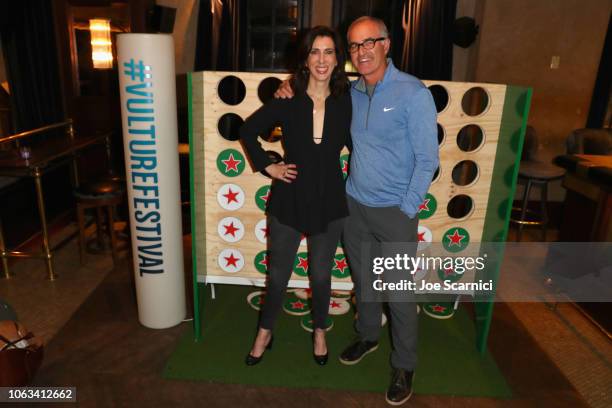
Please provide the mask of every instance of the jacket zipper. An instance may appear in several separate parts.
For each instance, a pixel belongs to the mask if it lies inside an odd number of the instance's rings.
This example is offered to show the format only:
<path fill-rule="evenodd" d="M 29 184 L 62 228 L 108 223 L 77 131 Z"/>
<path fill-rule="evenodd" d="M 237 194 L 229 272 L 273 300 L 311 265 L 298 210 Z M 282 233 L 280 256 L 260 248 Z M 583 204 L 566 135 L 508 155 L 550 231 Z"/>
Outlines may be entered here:
<path fill-rule="evenodd" d="M 369 101 L 368 103 L 368 107 L 366 119 L 366 125 L 365 127 L 367 131 L 368 129 L 369 118 L 371 103 L 371 101 L 375 91 L 376 85 L 376 83 L 373 89 L 372 94 L 373 95 L 368 94 L 366 88 L 366 93 L 368 96 Z"/>

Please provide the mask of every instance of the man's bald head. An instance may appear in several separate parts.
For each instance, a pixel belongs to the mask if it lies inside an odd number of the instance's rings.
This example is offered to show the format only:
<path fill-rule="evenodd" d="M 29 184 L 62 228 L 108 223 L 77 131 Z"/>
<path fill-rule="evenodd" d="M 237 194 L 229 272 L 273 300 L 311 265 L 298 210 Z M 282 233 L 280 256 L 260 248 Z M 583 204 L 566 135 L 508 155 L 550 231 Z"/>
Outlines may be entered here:
<path fill-rule="evenodd" d="M 378 26 L 379 34 L 380 37 L 389 37 L 388 30 L 384 22 L 380 19 L 375 17 L 369 16 L 362 16 L 353 21 L 348 28 L 347 33 L 347 38 L 349 38 L 349 34 L 352 28 L 357 25 L 361 23 L 366 22 L 372 23 Z"/>

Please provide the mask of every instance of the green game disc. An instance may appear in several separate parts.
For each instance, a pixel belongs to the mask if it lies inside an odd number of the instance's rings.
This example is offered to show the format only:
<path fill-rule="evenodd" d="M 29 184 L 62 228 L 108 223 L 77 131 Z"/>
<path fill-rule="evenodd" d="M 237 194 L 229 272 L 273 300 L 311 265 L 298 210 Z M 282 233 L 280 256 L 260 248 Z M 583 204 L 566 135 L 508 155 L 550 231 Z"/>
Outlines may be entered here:
<path fill-rule="evenodd" d="M 255 200 L 257 207 L 263 211 L 265 211 L 267 207 L 269 201 L 270 195 L 270 185 L 265 185 L 261 187 L 260 187 L 255 194 Z"/>
<path fill-rule="evenodd" d="M 445 232 L 443 236 L 442 242 L 443 246 L 447 251 L 455 253 L 464 250 L 469 244 L 470 237 L 468 231 L 463 228 L 459 227 L 453 227 Z"/>
<path fill-rule="evenodd" d="M 342 172 L 343 177 L 345 181 L 348 176 L 349 168 L 349 156 L 350 155 L 346 154 L 340 157 L 340 165 Z"/>
<path fill-rule="evenodd" d="M 419 219 L 426 219 L 432 216 L 435 212 L 437 208 L 437 201 L 432 194 L 427 193 L 425 197 L 424 202 L 420 205 L 417 213 Z"/>
<path fill-rule="evenodd" d="M 268 262 L 268 257 L 266 249 L 265 251 L 261 251 L 255 256 L 254 261 L 254 265 L 257 271 L 262 274 L 267 274 L 267 270 L 269 265 Z"/>
<path fill-rule="evenodd" d="M 300 324 L 303 329 L 309 332 L 313 332 L 313 322 L 312 318 L 310 314 L 307 314 L 300 319 Z M 334 323 L 331 317 L 327 316 L 325 323 L 326 327 L 326 331 L 330 331 L 333 327 Z"/>
<path fill-rule="evenodd" d="M 446 281 L 447 280 L 451 282 L 456 282 L 462 278 L 463 277 L 463 273 L 461 274 L 457 273 L 451 268 L 442 268 L 437 271 L 439 279 L 442 281 Z"/>
<path fill-rule="evenodd" d="M 454 304 L 451 302 L 434 302 L 430 303 L 426 303 L 422 304 L 422 309 L 425 314 L 431 317 L 438 319 L 446 319 L 451 318 L 454 314 Z"/>
<path fill-rule="evenodd" d="M 307 252 L 300 252 L 295 256 L 293 271 L 298 275 L 304 277 L 308 276 L 308 256 Z"/>
<path fill-rule="evenodd" d="M 310 301 L 301 299 L 297 297 L 294 293 L 289 293 L 283 306 L 283 310 L 287 313 L 291 315 L 298 316 L 302 316 L 310 313 Z"/>
<path fill-rule="evenodd" d="M 250 293 L 247 297 L 247 303 L 254 309 L 258 311 L 260 310 L 262 305 L 263 305 L 265 297 L 265 292 L 263 291 L 257 291 Z"/>
<path fill-rule="evenodd" d="M 333 276 L 340 279 L 350 277 L 350 270 L 344 254 L 336 254 L 333 263 L 331 272 Z"/>
<path fill-rule="evenodd" d="M 238 150 L 232 149 L 226 149 L 219 154 L 217 158 L 217 167 L 220 172 L 226 176 L 231 177 L 235 177 L 240 175 L 244 171 L 245 167 L 245 159 L 243 155 Z"/>

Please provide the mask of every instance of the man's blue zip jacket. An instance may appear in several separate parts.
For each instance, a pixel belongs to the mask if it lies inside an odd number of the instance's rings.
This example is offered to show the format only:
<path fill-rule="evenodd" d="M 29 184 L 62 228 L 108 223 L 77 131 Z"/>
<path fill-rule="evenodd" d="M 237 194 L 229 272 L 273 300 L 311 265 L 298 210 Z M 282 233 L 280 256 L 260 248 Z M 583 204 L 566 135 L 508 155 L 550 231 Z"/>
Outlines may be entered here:
<path fill-rule="evenodd" d="M 364 78 L 354 81 L 351 86 L 352 108 L 351 134 L 353 147 L 350 163 L 350 171 L 346 187 L 347 193 L 361 204 L 372 207 L 399 206 L 400 210 L 412 218 L 416 216 L 418 209 L 428 190 L 434 173 L 439 164 L 437 133 L 436 108 L 430 91 L 420 80 L 395 68 L 389 58 L 388 63 L 383 79 L 377 83 L 371 97 L 367 94 Z"/>

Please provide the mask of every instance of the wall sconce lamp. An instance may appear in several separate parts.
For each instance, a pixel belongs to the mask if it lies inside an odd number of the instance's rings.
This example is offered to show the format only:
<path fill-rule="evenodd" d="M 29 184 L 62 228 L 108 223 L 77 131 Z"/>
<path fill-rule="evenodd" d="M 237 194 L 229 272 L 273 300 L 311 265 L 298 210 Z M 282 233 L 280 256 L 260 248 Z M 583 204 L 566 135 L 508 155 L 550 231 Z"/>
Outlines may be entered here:
<path fill-rule="evenodd" d="M 91 37 L 92 57 L 93 67 L 97 69 L 112 69 L 113 65 L 112 44 L 110 30 L 110 20 L 106 19 L 89 19 L 89 26 Z"/>

